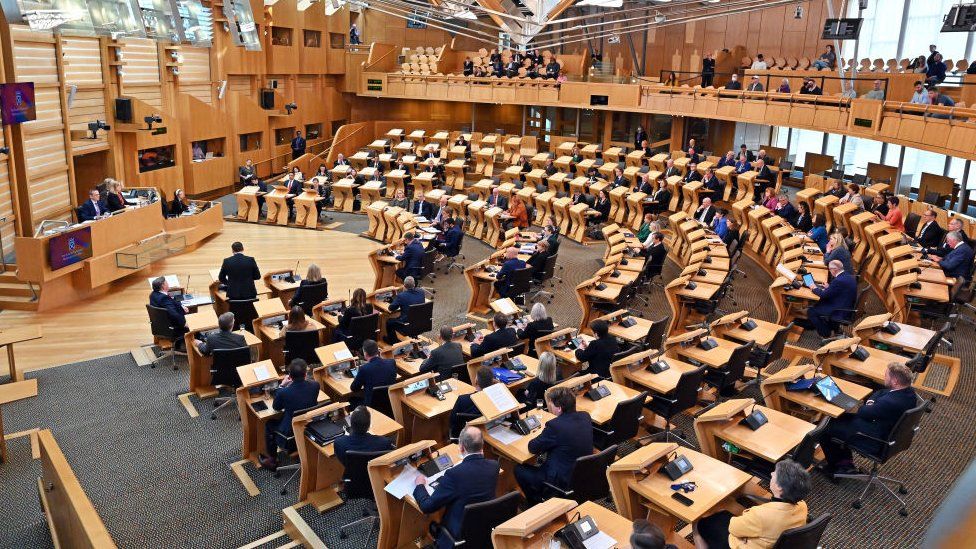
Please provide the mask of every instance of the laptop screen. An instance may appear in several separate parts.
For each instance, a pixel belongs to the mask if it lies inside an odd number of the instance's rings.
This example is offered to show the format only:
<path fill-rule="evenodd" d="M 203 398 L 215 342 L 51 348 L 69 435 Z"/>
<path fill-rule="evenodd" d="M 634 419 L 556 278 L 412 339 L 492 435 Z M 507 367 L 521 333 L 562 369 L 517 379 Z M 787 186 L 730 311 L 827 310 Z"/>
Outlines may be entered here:
<path fill-rule="evenodd" d="M 816 387 L 824 397 L 828 401 L 832 400 L 842 392 L 834 380 L 830 376 L 825 376 L 816 383 Z"/>

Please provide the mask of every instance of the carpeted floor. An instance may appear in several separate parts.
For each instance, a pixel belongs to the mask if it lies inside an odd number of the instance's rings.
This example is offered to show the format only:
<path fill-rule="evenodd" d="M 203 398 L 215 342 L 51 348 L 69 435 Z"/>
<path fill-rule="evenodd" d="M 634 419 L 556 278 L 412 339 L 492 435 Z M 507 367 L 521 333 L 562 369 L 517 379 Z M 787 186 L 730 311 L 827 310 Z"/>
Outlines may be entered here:
<path fill-rule="evenodd" d="M 122 547 L 237 547 L 281 529 L 281 509 L 296 503 L 296 488 L 279 496 L 281 480 L 253 468 L 247 469 L 262 493 L 250 498 L 228 467 L 240 458 L 240 427 L 235 413 L 225 409 L 216 422 L 209 419 L 209 404 L 198 404 L 202 416 L 191 419 L 176 398 L 188 385 L 186 364 L 177 373 L 168 368 L 139 368 L 128 354 L 29 373 L 40 380 L 40 396 L 3 408 L 6 433 L 37 427 L 50 428 L 114 539 Z M 976 453 L 972 440 L 976 416 L 976 376 L 965 367 L 953 397 L 939 401 L 933 413 L 926 416 L 912 450 L 885 466 L 885 475 L 907 480 L 910 517 L 904 518 L 877 492 L 869 497 L 861 511 L 849 507 L 860 486 L 851 483 L 834 486 L 815 473 L 814 490 L 808 501 L 812 514 L 834 514 L 823 543 L 830 548 L 915 547 L 942 496 Z M 0 466 L 0 500 L 4 501 L 5 528 L 0 531 L 0 547 L 52 547 L 35 492 L 40 463 L 31 459 L 26 437 L 10 441 L 11 461 Z M 565 239 L 559 251 L 562 281 L 548 310 L 562 326 L 576 325 L 580 316 L 572 287 L 596 271 L 603 251 L 602 244 L 585 247 Z M 747 259 L 739 263 L 748 277 L 738 279 L 733 297 L 722 305 L 725 310 L 748 309 L 759 318 L 772 319 L 774 312 L 767 293 L 770 278 Z M 361 517 L 360 504 L 348 504 L 321 516 L 307 506 L 299 511 L 331 548 L 362 547 L 366 528 L 356 528 L 348 539 L 339 540 L 337 526 Z M 461 274 L 455 271 L 426 284 L 436 290 L 435 326 L 463 321 L 468 290 Z M 967 365 L 976 355 L 972 327 L 960 323 L 953 353 Z M 661 289 L 655 290 L 647 308 L 632 307 L 650 319 L 669 314 Z M 463 251 L 467 264 L 483 259 L 491 251 L 481 243 L 466 237 Z M 366 228 L 363 216 L 334 214 L 340 230 L 358 233 Z M 693 437 L 690 419 L 677 422 Z M 677 268 L 669 263 L 664 279 L 674 277 Z M 300 229 L 268 227 L 268 231 L 291 230 L 300 238 Z M 799 344 L 811 348 L 814 338 L 804 337 Z M 375 532 L 368 545 L 375 546 Z"/>

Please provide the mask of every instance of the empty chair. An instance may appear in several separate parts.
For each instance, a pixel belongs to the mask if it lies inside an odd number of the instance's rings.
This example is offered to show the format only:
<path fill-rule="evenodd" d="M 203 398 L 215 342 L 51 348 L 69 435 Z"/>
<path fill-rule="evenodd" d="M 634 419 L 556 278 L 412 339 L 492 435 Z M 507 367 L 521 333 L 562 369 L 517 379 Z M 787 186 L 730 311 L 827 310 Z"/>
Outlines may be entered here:
<path fill-rule="evenodd" d="M 432 330 L 432 320 L 434 301 L 428 300 L 423 303 L 411 305 L 406 309 L 406 324 L 399 324 L 396 332 L 410 338 L 414 338 Z"/>
<path fill-rule="evenodd" d="M 319 363 L 315 350 L 320 345 L 319 334 L 319 330 L 314 330 L 294 331 L 285 331 L 285 338 L 283 351 L 285 364 L 289 364 L 294 359 L 299 358 L 303 360 L 309 365 Z"/>
<path fill-rule="evenodd" d="M 640 340 L 640 346 L 642 350 L 654 349 L 659 350 L 662 348 L 665 338 L 667 329 L 671 321 L 671 316 L 669 315 L 661 319 L 652 322 L 652 324 L 649 328 L 647 334 Z"/>
<path fill-rule="evenodd" d="M 706 365 L 694 370 L 690 370 L 682 373 L 676 385 L 675 389 L 666 395 L 653 394 L 651 399 L 645 403 L 645 407 L 655 414 L 664 417 L 666 424 L 664 430 L 644 437 L 639 440 L 651 440 L 663 437 L 663 442 L 669 442 L 672 437 L 690 447 L 695 446 L 684 438 L 684 433 L 672 431 L 672 418 L 684 411 L 690 409 L 698 403 L 698 395 L 705 375 Z"/>
<path fill-rule="evenodd" d="M 782 459 L 791 459 L 807 469 L 813 465 L 814 455 L 821 436 L 829 424 L 830 418 L 826 417 L 812 430 L 807 433 L 798 445 L 785 455 Z M 768 483 L 775 468 L 775 464 L 760 458 L 743 457 L 737 455 L 732 457 L 732 465 Z"/>
<path fill-rule="evenodd" d="M 519 298 L 524 306 L 526 294 L 531 291 L 531 280 L 533 268 L 529 267 L 516 270 L 510 277 L 511 284 L 506 295 L 519 304 Z"/>
<path fill-rule="evenodd" d="M 594 445 L 597 449 L 604 449 L 612 445 L 617 445 L 633 438 L 637 435 L 643 410 L 643 405 L 648 395 L 648 392 L 643 392 L 632 398 L 618 402 L 611 419 L 602 426 L 593 425 Z"/>
<path fill-rule="evenodd" d="M 705 383 L 715 388 L 721 396 L 732 396 L 736 391 L 736 383 L 742 379 L 744 375 L 745 369 L 754 346 L 754 341 L 749 341 L 733 350 L 728 363 L 721 368 L 715 369 L 710 369 L 705 375 L 704 379 Z"/>
<path fill-rule="evenodd" d="M 521 498 L 521 494 L 515 490 L 504 495 L 488 501 L 465 505 L 462 517 L 461 530 L 457 540 L 447 529 L 437 528 L 437 533 L 444 532 L 456 548 L 462 546 L 467 549 L 488 549 L 492 548 L 491 535 L 492 531 L 495 527 L 512 518 L 518 514 L 518 508 Z"/>
<path fill-rule="evenodd" d="M 211 384 L 218 390 L 218 394 L 223 390 L 230 390 L 231 396 L 219 396 L 213 398 L 214 408 L 211 415 L 211 420 L 216 420 L 216 412 L 225 407 L 236 404 L 236 388 L 243 385 L 237 372 L 237 367 L 251 363 L 251 354 L 249 346 L 231 349 L 218 349 L 213 351 L 213 358 L 210 370 L 211 376 Z"/>
<path fill-rule="evenodd" d="M 766 367 L 771 363 L 781 358 L 785 347 L 786 341 L 794 325 L 792 322 L 786 326 L 779 329 L 772 340 L 766 347 L 758 346 L 754 347 L 749 360 L 749 365 L 756 369 L 756 378 L 747 384 L 752 384 L 761 382 L 762 369 Z"/>

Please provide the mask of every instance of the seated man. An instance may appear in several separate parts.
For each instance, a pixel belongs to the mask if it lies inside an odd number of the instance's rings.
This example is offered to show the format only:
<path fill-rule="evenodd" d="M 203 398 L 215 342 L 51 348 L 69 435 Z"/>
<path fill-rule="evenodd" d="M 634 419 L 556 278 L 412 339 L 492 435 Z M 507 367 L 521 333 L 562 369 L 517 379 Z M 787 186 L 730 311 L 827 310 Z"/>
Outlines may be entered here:
<path fill-rule="evenodd" d="M 457 256 L 460 251 L 464 234 L 462 229 L 455 218 L 447 218 L 443 224 L 444 236 L 442 240 L 437 240 L 434 245 L 440 254 L 444 256 L 451 257 Z"/>
<path fill-rule="evenodd" d="M 582 340 L 582 344 L 575 352 L 576 360 L 587 363 L 586 371 L 597 375 L 608 380 L 610 376 L 609 368 L 614 356 L 619 350 L 619 346 L 615 337 L 609 334 L 609 323 L 604 320 L 595 320 L 589 325 L 597 339 L 590 341 Z"/>
<path fill-rule="evenodd" d="M 495 327 L 495 331 L 486 336 L 479 333 L 474 341 L 471 345 L 471 357 L 476 358 L 506 347 L 512 347 L 517 341 L 516 329 L 508 327 L 509 320 L 508 316 L 502 313 L 496 313 L 493 318 L 493 323 Z"/>
<path fill-rule="evenodd" d="M 278 437 L 276 430 L 285 436 L 290 436 L 292 432 L 292 420 L 296 412 L 315 406 L 318 400 L 319 385 L 317 381 L 307 379 L 307 363 L 301 359 L 295 359 L 288 365 L 288 376 L 281 384 L 275 395 L 272 408 L 277 411 L 283 411 L 282 415 L 279 420 L 270 419 L 265 424 L 266 454 L 259 454 L 259 460 L 262 466 L 272 472 L 276 471 L 278 465 L 277 461 Z"/>
<path fill-rule="evenodd" d="M 175 347 L 181 348 L 183 344 L 182 335 L 188 331 L 187 328 L 185 314 L 189 311 L 169 295 L 169 286 L 164 277 L 157 277 L 152 282 L 152 287 L 153 291 L 150 295 L 150 305 L 154 307 L 166 310 L 171 325 L 174 330 L 177 337 L 173 343 Z"/>
<path fill-rule="evenodd" d="M 844 271 L 843 263 L 838 260 L 831 260 L 827 266 L 832 279 L 827 286 L 812 283 L 809 288 L 819 297 L 819 301 L 808 309 L 807 317 L 809 322 L 817 331 L 820 336 L 825 338 L 831 335 L 834 322 L 841 320 L 848 311 L 854 308 L 857 297 L 857 283 L 853 274 Z"/>
<path fill-rule="evenodd" d="M 709 225 L 714 217 L 716 210 L 712 205 L 712 201 L 711 198 L 706 197 L 702 202 L 701 206 L 695 211 L 694 218 L 697 221 L 705 225 Z"/>
<path fill-rule="evenodd" d="M 589 413 L 576 411 L 576 395 L 569 389 L 557 386 L 546 393 L 547 410 L 557 417 L 547 422 L 542 432 L 534 439 L 528 443 L 528 451 L 535 455 L 548 454 L 547 460 L 540 466 L 519 464 L 515 466 L 514 474 L 518 483 L 530 505 L 537 503 L 544 497 L 544 483 L 548 482 L 562 488 L 568 487 L 578 458 L 589 455 L 593 452 L 592 422 Z"/>
<path fill-rule="evenodd" d="M 497 273 L 494 287 L 500 297 L 508 297 L 513 283 L 511 279 L 515 272 L 526 267 L 526 262 L 518 258 L 519 248 L 512 247 L 505 250 L 504 261 L 500 269 Z"/>
<path fill-rule="evenodd" d="M 470 394 L 459 395 L 452 409 L 449 419 L 449 432 L 451 436 L 461 432 L 467 422 L 481 415 L 481 413 L 473 401 Z M 497 382 L 493 372 L 489 367 L 481 366 L 477 371 L 475 377 L 472 381 L 472 385 L 477 391 L 481 391 Z"/>
<path fill-rule="evenodd" d="M 362 350 L 363 356 L 366 362 L 360 366 L 351 385 L 351 391 L 362 391 L 363 395 L 361 403 L 366 406 L 371 406 L 374 388 L 390 385 L 396 381 L 396 368 L 394 359 L 381 359 L 379 349 L 375 341 L 368 339 L 363 342 Z"/>
<path fill-rule="evenodd" d="M 369 409 L 360 405 L 351 412 L 349 422 L 349 434 L 342 435 L 335 439 L 333 448 L 337 459 L 345 466 L 347 451 L 369 452 L 394 450 L 394 446 L 389 438 L 368 433 L 371 422 L 371 414 Z"/>
<path fill-rule="evenodd" d="M 399 279 L 403 280 L 411 276 L 416 277 L 420 275 L 422 271 L 423 259 L 425 251 L 423 245 L 414 232 L 407 232 L 404 236 L 405 245 L 402 253 L 396 258 L 405 265 L 397 269 L 395 274 Z"/>
<path fill-rule="evenodd" d="M 222 313 L 218 318 L 218 323 L 219 331 L 208 334 L 206 340 L 202 342 L 198 340 L 195 343 L 200 353 L 206 356 L 210 356 L 216 350 L 226 350 L 239 348 L 248 346 L 245 339 L 242 335 L 233 332 L 235 324 L 235 317 L 232 312 Z"/>
<path fill-rule="evenodd" d="M 915 238 L 918 244 L 926 248 L 935 248 L 941 243 L 945 235 L 945 231 L 939 224 L 937 220 L 936 212 L 930 209 L 926 209 L 921 216 L 921 220 L 918 226 Z"/>
<path fill-rule="evenodd" d="M 105 202 L 101 200 L 99 190 L 92 188 L 89 193 L 89 199 L 78 208 L 78 223 L 94 220 L 99 216 L 109 213 L 108 207 Z"/>
<path fill-rule="evenodd" d="M 845 413 L 832 420 L 821 436 L 820 443 L 826 459 L 818 468 L 832 480 L 834 474 L 848 474 L 857 472 L 850 447 L 869 452 L 880 451 L 881 443 L 855 434 L 860 433 L 883 440 L 887 439 L 893 427 L 906 411 L 916 406 L 917 396 L 912 385 L 913 375 L 910 369 L 903 364 L 895 362 L 889 365 L 885 373 L 885 388 L 871 393 L 855 413 Z"/>
<path fill-rule="evenodd" d="M 950 231 L 946 236 L 945 240 L 947 245 L 950 250 L 943 258 L 935 254 L 931 254 L 929 258 L 941 267 L 946 277 L 955 278 L 961 277 L 968 281 L 973 268 L 974 256 L 974 251 L 968 244 L 964 242 L 960 233 L 956 231 Z"/>
<path fill-rule="evenodd" d="M 713 191 L 711 195 L 714 201 L 721 201 L 724 197 L 725 185 L 719 178 L 715 176 L 713 167 L 710 167 L 705 170 L 705 174 L 702 178 L 703 188 Z"/>
<path fill-rule="evenodd" d="M 397 331 L 403 329 L 407 324 L 407 312 L 409 307 L 416 304 L 422 304 L 427 300 L 424 291 L 416 288 L 414 278 L 409 275 L 404 281 L 404 289 L 397 293 L 389 307 L 390 312 L 400 311 L 400 316 L 387 319 L 386 327 L 386 341 L 392 345 L 397 342 Z"/>
<path fill-rule="evenodd" d="M 421 511 L 427 514 L 431 514 L 445 508 L 440 524 L 441 531 L 436 540 L 436 549 L 450 549 L 456 546 L 450 538 L 459 539 L 466 505 L 488 501 L 494 498 L 500 470 L 499 461 L 486 459 L 483 454 L 483 433 L 478 427 L 467 427 L 460 435 L 458 443 L 460 449 L 461 461 L 446 471 L 432 493 L 428 492 L 426 476 L 421 475 L 417 477 L 413 495 Z"/>
<path fill-rule="evenodd" d="M 454 341 L 454 336 L 453 329 L 449 326 L 442 326 L 439 331 L 440 344 L 430 352 L 430 355 L 422 362 L 419 372 L 424 373 L 434 371 L 438 373 L 438 380 L 444 380 L 450 378 L 454 367 L 465 364 L 462 348 L 460 344 Z"/>
<path fill-rule="evenodd" d="M 794 206 L 790 202 L 788 197 L 785 193 L 779 194 L 777 205 L 774 212 L 780 217 L 786 220 L 787 222 L 792 224 L 796 216 L 797 212 Z"/>

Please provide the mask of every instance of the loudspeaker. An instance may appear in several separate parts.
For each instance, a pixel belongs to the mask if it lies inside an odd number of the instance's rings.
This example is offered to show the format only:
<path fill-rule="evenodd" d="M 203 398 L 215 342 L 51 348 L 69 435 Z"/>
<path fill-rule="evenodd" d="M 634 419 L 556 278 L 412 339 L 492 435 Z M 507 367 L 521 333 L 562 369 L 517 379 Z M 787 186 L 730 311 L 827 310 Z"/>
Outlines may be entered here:
<path fill-rule="evenodd" d="M 263 109 L 268 110 L 274 109 L 275 99 L 273 90 L 266 89 L 261 91 L 260 105 Z"/>
<path fill-rule="evenodd" d="M 115 118 L 117 122 L 131 123 L 133 119 L 132 103 L 131 99 L 125 98 L 116 98 L 115 103 Z"/>

